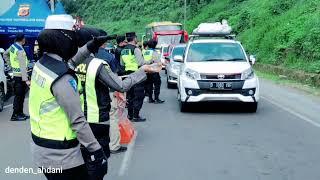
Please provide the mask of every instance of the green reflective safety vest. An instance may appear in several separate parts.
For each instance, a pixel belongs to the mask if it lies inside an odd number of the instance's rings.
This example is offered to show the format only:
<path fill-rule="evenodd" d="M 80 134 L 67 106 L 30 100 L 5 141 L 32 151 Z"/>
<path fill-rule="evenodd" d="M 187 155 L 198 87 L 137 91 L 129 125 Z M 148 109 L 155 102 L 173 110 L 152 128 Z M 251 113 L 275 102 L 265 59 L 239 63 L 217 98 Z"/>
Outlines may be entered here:
<path fill-rule="evenodd" d="M 38 61 L 34 67 L 31 79 L 30 93 L 29 98 L 29 108 L 31 128 L 32 133 L 34 136 L 48 140 L 63 141 L 63 142 L 76 139 L 76 133 L 72 130 L 70 121 L 65 111 L 60 107 L 51 91 L 52 84 L 65 73 L 59 75 L 45 67 L 45 66 Z M 52 59 L 47 59 L 46 61 L 52 61 Z M 58 65 L 57 67 L 55 63 L 55 65 L 58 70 Z M 62 61 L 57 63 L 63 63 Z"/>
<path fill-rule="evenodd" d="M 14 75 L 21 75 L 21 71 L 19 62 L 18 57 L 18 51 L 23 50 L 23 48 L 22 48 L 16 44 L 12 44 L 10 48 L 10 52 L 9 50 L 10 56 L 10 62 L 12 70 Z M 25 62 L 27 68 L 28 65 L 28 61 L 27 57 L 25 57 Z"/>
<path fill-rule="evenodd" d="M 153 50 L 145 50 L 143 53 L 143 54 L 145 61 L 149 62 L 150 61 L 152 60 L 153 56 Z"/>
<path fill-rule="evenodd" d="M 97 58 L 93 58 L 92 60 L 87 63 L 83 63 L 77 66 L 76 70 L 78 79 L 78 88 L 80 95 L 80 99 L 82 106 L 82 108 L 86 115 L 87 121 L 90 123 L 100 123 L 98 99 L 96 91 L 96 79 L 99 68 L 102 65 L 109 66 L 108 63 L 102 60 Z"/>
<path fill-rule="evenodd" d="M 138 68 L 138 64 L 134 54 L 132 53 L 132 49 L 123 49 L 121 52 L 121 57 L 124 63 L 125 69 L 126 72 L 131 71 L 137 71 L 139 67 Z"/>

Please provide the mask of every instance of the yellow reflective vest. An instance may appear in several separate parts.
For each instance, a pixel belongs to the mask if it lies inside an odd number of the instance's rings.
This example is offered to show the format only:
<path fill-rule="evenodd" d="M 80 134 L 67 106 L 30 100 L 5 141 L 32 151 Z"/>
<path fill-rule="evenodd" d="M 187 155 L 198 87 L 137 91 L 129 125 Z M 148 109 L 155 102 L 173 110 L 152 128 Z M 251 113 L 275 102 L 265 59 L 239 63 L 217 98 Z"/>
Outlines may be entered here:
<path fill-rule="evenodd" d="M 125 67 L 125 71 L 127 72 L 129 71 L 133 71 L 133 72 L 137 71 L 139 67 L 138 68 L 138 64 L 134 54 L 132 51 L 132 49 L 123 49 L 121 52 L 121 57 Z"/>
<path fill-rule="evenodd" d="M 30 93 L 29 98 L 29 110 L 30 116 L 31 130 L 33 137 L 34 142 L 39 145 L 46 147 L 46 145 L 52 146 L 52 144 L 55 144 L 55 147 L 61 145 L 66 142 L 76 140 L 76 133 L 72 130 L 70 121 L 65 111 L 60 107 L 52 93 L 51 89 L 54 82 L 59 78 L 65 74 L 68 70 L 65 65 L 61 64 L 64 63 L 54 59 L 47 56 L 45 56 L 39 60 L 34 67 L 31 79 Z M 55 72 L 49 69 L 58 69 L 59 72 Z M 50 61 L 49 65 L 45 64 Z M 48 66 L 52 66 L 52 68 L 48 68 Z M 43 58 L 47 58 L 44 61 Z M 66 68 L 64 71 L 63 68 Z"/>
<path fill-rule="evenodd" d="M 152 60 L 153 56 L 153 50 L 145 50 L 143 53 L 143 54 L 145 61 L 149 62 L 150 61 Z"/>
<path fill-rule="evenodd" d="M 76 69 L 78 80 L 78 88 L 80 95 L 80 99 L 82 106 L 82 108 L 86 115 L 87 121 L 90 123 L 100 123 L 98 99 L 96 91 L 96 79 L 99 68 L 101 65 L 108 66 L 109 66 L 108 63 L 102 60 L 97 58 L 93 58 L 93 59 L 86 63 L 86 62 L 79 65 Z"/>
<path fill-rule="evenodd" d="M 18 51 L 20 51 L 24 49 L 20 47 L 20 46 L 15 43 L 10 46 L 10 52 L 9 50 L 10 56 L 10 62 L 12 70 L 14 75 L 21 75 L 21 71 L 19 62 L 18 57 Z M 27 68 L 28 65 L 28 61 L 27 57 L 25 57 L 25 62 Z"/>

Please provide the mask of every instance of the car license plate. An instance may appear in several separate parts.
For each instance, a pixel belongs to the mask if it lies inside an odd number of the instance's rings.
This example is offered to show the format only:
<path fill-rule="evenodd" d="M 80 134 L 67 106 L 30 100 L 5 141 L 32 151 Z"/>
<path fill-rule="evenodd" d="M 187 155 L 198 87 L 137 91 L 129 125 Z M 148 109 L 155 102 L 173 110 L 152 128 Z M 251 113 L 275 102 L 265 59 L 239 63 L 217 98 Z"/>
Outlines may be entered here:
<path fill-rule="evenodd" d="M 232 89 L 232 83 L 230 82 L 213 82 L 215 83 L 211 83 L 210 86 L 211 89 L 225 90 L 229 90 Z"/>

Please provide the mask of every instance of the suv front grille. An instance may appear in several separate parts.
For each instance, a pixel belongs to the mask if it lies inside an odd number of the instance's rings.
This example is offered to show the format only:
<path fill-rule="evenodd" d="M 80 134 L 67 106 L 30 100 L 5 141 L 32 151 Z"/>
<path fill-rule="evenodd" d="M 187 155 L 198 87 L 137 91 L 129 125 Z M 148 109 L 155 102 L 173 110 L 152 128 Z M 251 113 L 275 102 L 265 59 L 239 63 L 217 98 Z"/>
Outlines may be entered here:
<path fill-rule="evenodd" d="M 240 80 L 241 78 L 241 74 L 201 74 L 201 79 L 206 79 L 210 80 L 208 79 L 217 80 Z"/>

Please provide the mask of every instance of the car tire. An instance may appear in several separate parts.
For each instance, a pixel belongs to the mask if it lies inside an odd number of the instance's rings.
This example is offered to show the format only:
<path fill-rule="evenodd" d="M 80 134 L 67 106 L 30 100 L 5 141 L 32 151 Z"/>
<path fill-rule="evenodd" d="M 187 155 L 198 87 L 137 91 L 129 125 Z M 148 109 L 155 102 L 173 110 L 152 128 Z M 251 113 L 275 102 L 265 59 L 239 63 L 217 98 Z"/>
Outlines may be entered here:
<path fill-rule="evenodd" d="M 0 112 L 2 112 L 4 108 L 5 96 L 4 87 L 2 86 L 0 86 Z"/>
<path fill-rule="evenodd" d="M 175 84 L 170 84 L 172 83 L 167 82 L 167 88 L 170 89 L 174 89 L 175 88 Z"/>
<path fill-rule="evenodd" d="M 257 111 L 258 106 L 258 102 L 252 102 L 254 103 L 249 103 L 247 106 L 248 112 L 252 113 L 256 113 Z"/>
<path fill-rule="evenodd" d="M 189 103 L 183 102 L 180 100 L 179 102 L 180 112 L 188 112 L 189 105 L 187 104 Z"/>
<path fill-rule="evenodd" d="M 177 97 L 178 95 L 178 100 L 179 104 L 180 112 L 187 112 L 188 110 L 188 103 L 182 101 L 181 98 L 179 90 L 178 89 L 178 93 Z"/>
<path fill-rule="evenodd" d="M 174 86 L 176 85 L 169 83 L 169 77 L 167 75 L 167 87 L 168 89 L 172 89 L 176 87 Z"/>

